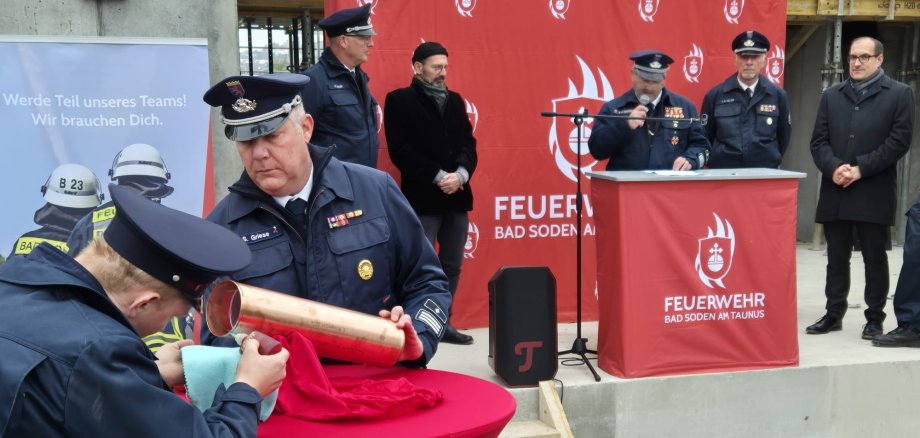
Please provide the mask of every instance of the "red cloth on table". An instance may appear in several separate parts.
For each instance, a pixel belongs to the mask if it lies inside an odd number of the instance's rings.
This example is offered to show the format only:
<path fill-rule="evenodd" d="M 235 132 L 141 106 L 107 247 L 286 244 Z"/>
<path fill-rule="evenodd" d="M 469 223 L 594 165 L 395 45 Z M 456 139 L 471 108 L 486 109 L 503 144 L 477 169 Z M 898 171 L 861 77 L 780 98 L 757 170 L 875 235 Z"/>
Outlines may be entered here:
<path fill-rule="evenodd" d="M 295 331 L 286 337 L 278 335 L 274 336 L 291 354 L 286 367 L 286 377 L 279 391 L 278 399 L 273 415 L 277 414 L 309 421 L 348 419 L 370 420 L 384 417 L 389 418 L 409 413 L 436 405 L 443 397 L 441 391 L 418 387 L 403 377 L 395 379 L 383 380 L 344 378 L 329 380 L 310 341 Z"/>

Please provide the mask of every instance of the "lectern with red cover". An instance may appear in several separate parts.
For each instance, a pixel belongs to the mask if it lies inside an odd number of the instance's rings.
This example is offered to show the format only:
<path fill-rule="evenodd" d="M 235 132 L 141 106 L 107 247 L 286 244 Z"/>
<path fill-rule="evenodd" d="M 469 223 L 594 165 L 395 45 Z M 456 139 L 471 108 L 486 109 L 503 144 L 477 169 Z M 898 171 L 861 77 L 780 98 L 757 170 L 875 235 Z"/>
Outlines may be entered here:
<path fill-rule="evenodd" d="M 798 365 L 795 253 L 798 179 L 805 174 L 773 169 L 722 169 L 691 172 L 651 171 L 589 172 L 596 228 L 597 268 L 599 310 L 598 367 L 618 377 L 632 377 L 767 368 Z"/>

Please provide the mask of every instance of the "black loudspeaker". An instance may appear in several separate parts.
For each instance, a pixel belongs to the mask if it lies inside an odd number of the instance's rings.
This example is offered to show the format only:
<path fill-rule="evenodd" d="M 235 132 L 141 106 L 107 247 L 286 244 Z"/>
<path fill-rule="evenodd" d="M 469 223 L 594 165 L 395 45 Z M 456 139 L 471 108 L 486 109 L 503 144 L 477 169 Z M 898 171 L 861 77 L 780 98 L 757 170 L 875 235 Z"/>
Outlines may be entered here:
<path fill-rule="evenodd" d="M 548 267 L 501 267 L 489 281 L 489 364 L 496 374 L 509 386 L 537 386 L 540 381 L 552 379 L 557 371 L 556 281 Z"/>

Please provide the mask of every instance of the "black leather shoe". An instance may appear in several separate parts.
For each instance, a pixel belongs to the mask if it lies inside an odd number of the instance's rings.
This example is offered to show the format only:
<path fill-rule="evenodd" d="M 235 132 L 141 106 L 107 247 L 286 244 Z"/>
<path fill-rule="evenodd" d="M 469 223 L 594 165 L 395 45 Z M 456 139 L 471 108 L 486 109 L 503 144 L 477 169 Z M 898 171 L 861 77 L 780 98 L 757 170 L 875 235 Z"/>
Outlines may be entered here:
<path fill-rule="evenodd" d="M 828 315 L 825 315 L 813 324 L 806 328 L 806 334 L 826 334 L 832 331 L 838 331 L 842 330 L 842 319 Z"/>
<path fill-rule="evenodd" d="M 878 322 L 868 322 L 864 326 L 862 334 L 862 339 L 867 340 L 873 340 L 876 336 L 880 336 L 884 333 L 882 323 Z"/>
<path fill-rule="evenodd" d="M 914 329 L 906 325 L 901 326 L 886 334 L 881 334 L 872 338 L 872 343 L 874 346 L 885 347 L 907 347 L 920 348 L 920 331 Z"/>
<path fill-rule="evenodd" d="M 468 345 L 472 344 L 474 340 L 473 337 L 459 332 L 453 327 L 451 325 L 447 325 L 447 326 L 441 340 L 441 342 L 463 345 Z"/>

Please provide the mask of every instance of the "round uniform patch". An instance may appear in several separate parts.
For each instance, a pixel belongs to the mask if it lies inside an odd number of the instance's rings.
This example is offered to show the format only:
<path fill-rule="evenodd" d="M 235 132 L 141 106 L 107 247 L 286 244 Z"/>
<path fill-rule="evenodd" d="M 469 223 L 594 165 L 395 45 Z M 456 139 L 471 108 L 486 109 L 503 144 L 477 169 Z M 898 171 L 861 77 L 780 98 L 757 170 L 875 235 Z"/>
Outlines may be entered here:
<path fill-rule="evenodd" d="M 772 125 L 773 121 L 771 117 L 768 117 L 766 120 L 766 124 L 768 125 Z"/>
<path fill-rule="evenodd" d="M 365 259 L 360 261 L 358 265 L 357 270 L 359 277 L 363 280 L 370 280 L 373 275 L 373 265 L 369 260 Z"/>

